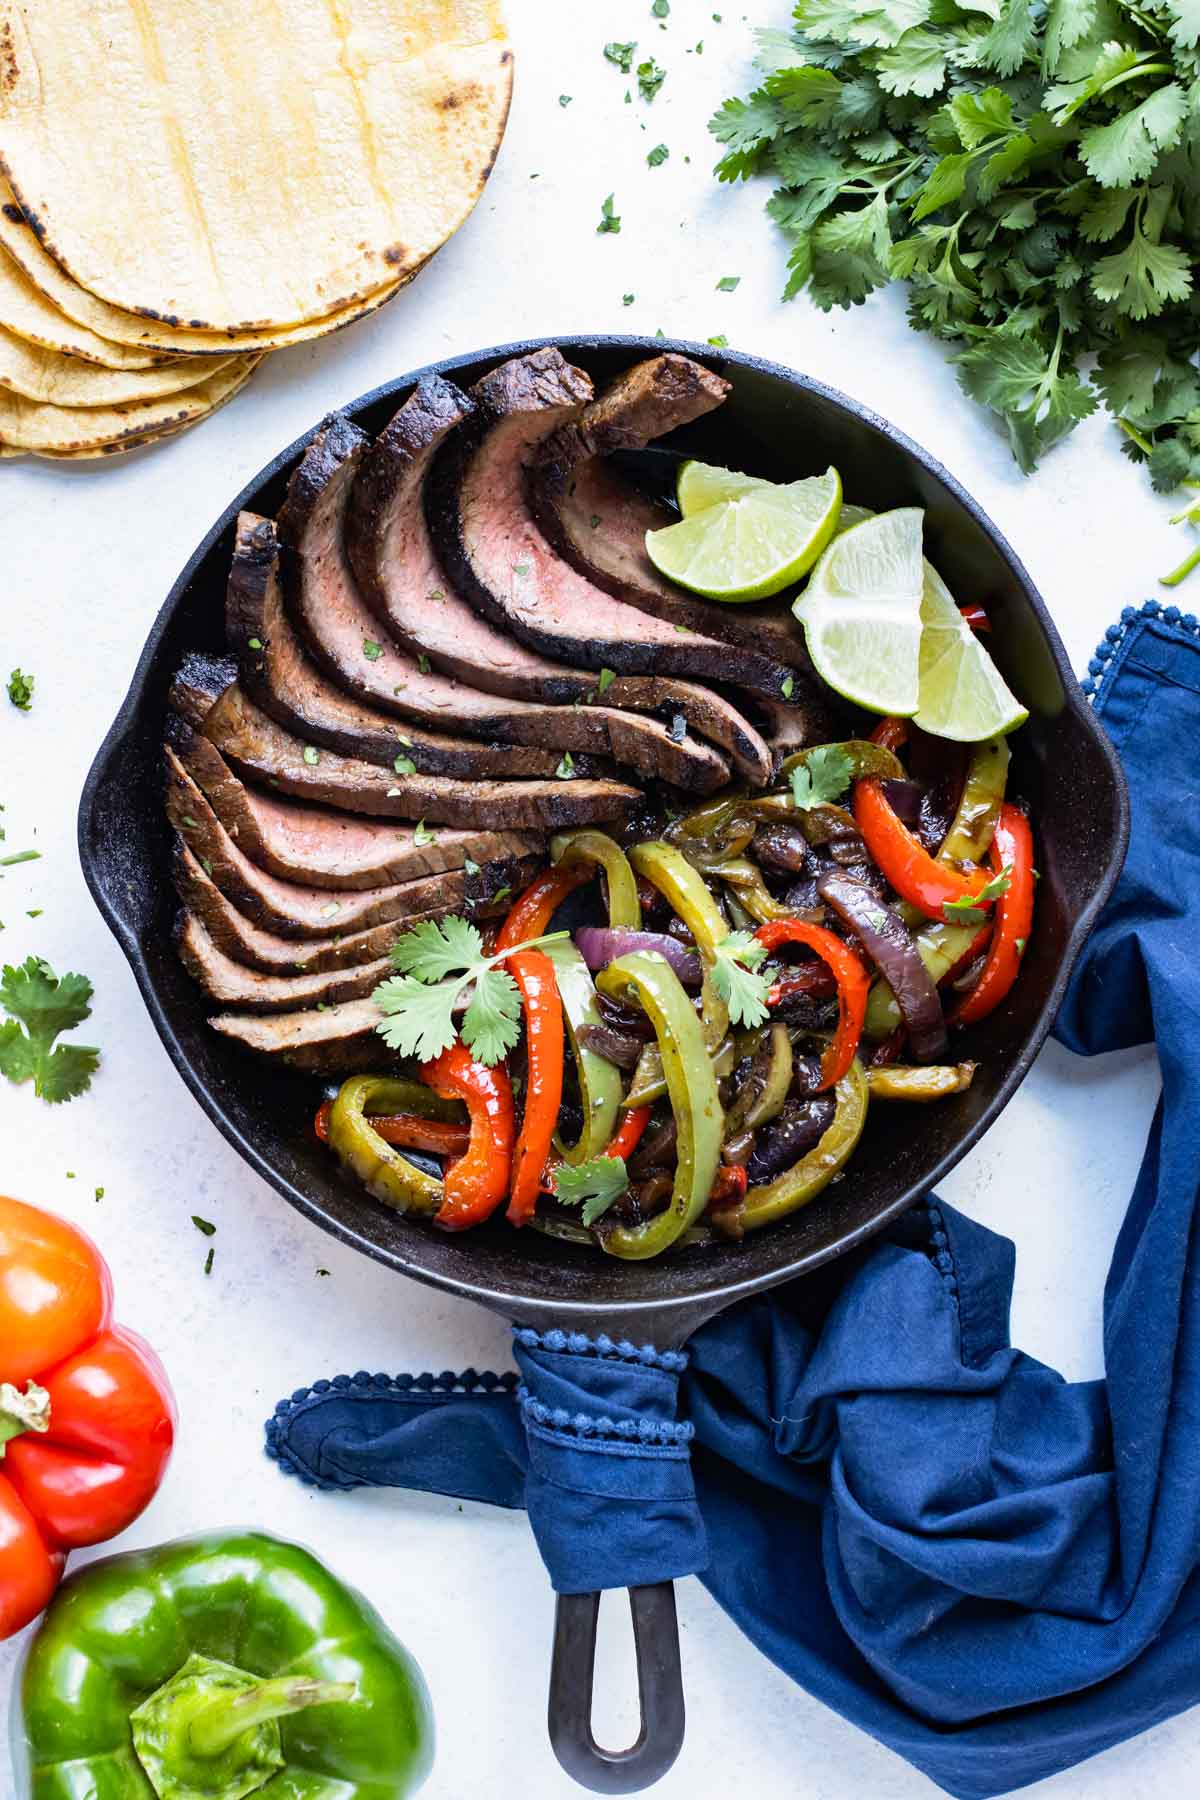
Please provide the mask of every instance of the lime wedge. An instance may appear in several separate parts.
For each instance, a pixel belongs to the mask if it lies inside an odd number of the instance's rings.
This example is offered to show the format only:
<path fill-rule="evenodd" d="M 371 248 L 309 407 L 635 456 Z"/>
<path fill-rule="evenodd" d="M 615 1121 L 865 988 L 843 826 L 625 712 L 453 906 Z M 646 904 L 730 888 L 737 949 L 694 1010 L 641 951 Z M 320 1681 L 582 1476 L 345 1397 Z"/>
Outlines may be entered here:
<path fill-rule="evenodd" d="M 925 561 L 921 609 L 922 630 L 919 661 L 919 701 L 915 723 L 932 735 L 963 742 L 976 742 L 1007 734 L 1025 721 L 1029 715 L 1008 688 L 983 644 L 965 621 L 938 571 Z"/>
<path fill-rule="evenodd" d="M 793 610 L 804 626 L 808 648 L 819 676 L 841 695 L 873 711 L 911 717 L 918 710 L 923 576 L 922 538 L 923 512 L 920 508 L 900 508 L 870 517 L 835 537 L 820 559 Z"/>
<path fill-rule="evenodd" d="M 659 572 L 689 590 L 711 599 L 736 603 L 764 599 L 795 583 L 814 563 L 834 533 L 841 499 L 841 482 L 836 470 L 831 468 L 823 475 L 785 484 L 767 483 L 707 506 L 662 529 L 645 534 L 646 553 Z"/>
<path fill-rule="evenodd" d="M 693 460 L 682 463 L 677 477 L 676 498 L 680 512 L 685 518 L 718 504 L 778 485 L 766 479 Z"/>

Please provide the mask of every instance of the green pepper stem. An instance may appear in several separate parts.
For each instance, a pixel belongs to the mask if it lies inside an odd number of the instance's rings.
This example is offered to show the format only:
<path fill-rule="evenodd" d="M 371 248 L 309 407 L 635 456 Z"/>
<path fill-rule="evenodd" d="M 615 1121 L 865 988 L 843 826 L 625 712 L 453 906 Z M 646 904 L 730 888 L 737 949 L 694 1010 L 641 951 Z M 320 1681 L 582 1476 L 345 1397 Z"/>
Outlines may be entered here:
<path fill-rule="evenodd" d="M 187 1730 L 188 1746 L 193 1753 L 203 1758 L 217 1758 L 229 1749 L 243 1733 L 271 1720 L 290 1715 L 313 1706 L 349 1702 L 357 1697 L 355 1683 L 320 1681 L 306 1675 L 263 1681 L 237 1694 L 221 1694 L 202 1707 L 189 1722 Z"/>
<path fill-rule="evenodd" d="M 42 1434 L 48 1432 L 50 1425 L 50 1397 L 47 1391 L 28 1380 L 24 1394 L 10 1382 L 0 1383 L 0 1462 L 4 1459 L 6 1442 L 27 1432 Z"/>

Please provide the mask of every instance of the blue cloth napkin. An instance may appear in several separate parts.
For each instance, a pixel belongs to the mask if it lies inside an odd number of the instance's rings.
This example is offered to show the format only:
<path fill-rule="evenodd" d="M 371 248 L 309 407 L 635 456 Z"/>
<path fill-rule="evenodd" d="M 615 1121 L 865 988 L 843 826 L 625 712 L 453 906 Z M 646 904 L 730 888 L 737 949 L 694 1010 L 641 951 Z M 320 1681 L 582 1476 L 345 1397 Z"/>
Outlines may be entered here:
<path fill-rule="evenodd" d="M 1156 1041 L 1164 1089 L 1108 1277 L 1104 1303 L 1107 1380 L 1073 1384 L 1008 1343 L 1014 1246 L 933 1199 L 853 1259 L 721 1316 L 694 1335 L 688 1357 L 609 1341 L 516 1330 L 517 1376 L 341 1377 L 283 1401 L 268 1429 L 268 1448 L 291 1473 L 324 1486 L 398 1485 L 525 1507 L 555 1586 L 562 1592 L 639 1584 L 695 1572 L 752 1641 L 804 1688 L 904 1756 L 959 1800 L 985 1800 L 1061 1770 L 1194 1704 L 1200 1697 L 1200 1258 L 1194 1219 L 1200 1179 L 1200 634 L 1195 619 L 1150 605 L 1110 629 L 1087 684 L 1124 763 L 1132 795 L 1132 840 L 1125 871 L 1076 972 L 1055 1031 L 1080 1055 Z"/>

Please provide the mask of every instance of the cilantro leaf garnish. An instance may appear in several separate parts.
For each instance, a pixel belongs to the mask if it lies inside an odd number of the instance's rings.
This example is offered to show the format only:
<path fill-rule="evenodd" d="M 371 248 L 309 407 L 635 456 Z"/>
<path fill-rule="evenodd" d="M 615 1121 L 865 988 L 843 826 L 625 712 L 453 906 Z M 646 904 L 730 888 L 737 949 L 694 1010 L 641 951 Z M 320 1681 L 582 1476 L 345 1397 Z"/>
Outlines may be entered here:
<path fill-rule="evenodd" d="M 604 46 L 603 53 L 604 57 L 622 72 L 627 73 L 631 72 L 633 55 L 636 49 L 636 41 L 624 42 L 611 41 Z"/>
<path fill-rule="evenodd" d="M 36 1095 L 51 1104 L 67 1101 L 86 1091 L 99 1062 L 99 1051 L 95 1047 L 73 1044 L 54 1045 L 56 1038 L 79 1027 L 91 1014 L 92 983 L 83 975 L 68 973 L 59 978 L 45 961 L 31 956 L 21 967 L 5 966 L 0 984 L 0 1008 L 10 1016 L 0 1027 L 0 1072 L 17 1085 L 32 1079 Z"/>
<path fill-rule="evenodd" d="M 719 998 L 726 1002 L 732 1023 L 750 1027 L 764 1022 L 769 1015 L 766 1000 L 769 982 L 757 969 L 766 956 L 766 949 L 746 930 L 733 931 L 717 946 L 710 974 L 712 984 Z"/>
<path fill-rule="evenodd" d="M 651 57 L 638 64 L 636 72 L 639 92 L 642 98 L 649 102 L 653 100 L 666 79 L 666 71 Z"/>
<path fill-rule="evenodd" d="M 582 1205 L 582 1224 L 590 1226 L 606 1213 L 630 1185 L 625 1162 L 622 1157 L 602 1155 L 577 1165 L 561 1164 L 556 1171 L 554 1193 L 559 1202 L 569 1206 Z"/>
<path fill-rule="evenodd" d="M 621 229 L 621 218 L 614 212 L 614 194 L 610 193 L 602 202 L 601 219 L 596 228 L 598 234 L 613 233 L 619 233 Z"/>
<path fill-rule="evenodd" d="M 33 676 L 25 674 L 20 668 L 15 668 L 11 673 L 7 687 L 8 698 L 14 707 L 24 712 L 31 711 L 35 680 Z"/>
<path fill-rule="evenodd" d="M 976 894 L 943 903 L 943 914 L 946 922 L 971 927 L 980 927 L 989 921 L 990 916 L 981 903 L 996 900 L 1011 887 L 1012 874 L 1010 865 L 1006 865 L 998 875 L 994 877 Z"/>
<path fill-rule="evenodd" d="M 819 805 L 834 803 L 844 794 L 850 783 L 854 766 L 847 754 L 836 744 L 815 748 L 803 763 L 797 765 L 790 772 L 791 795 L 793 804 L 798 810 L 808 810 Z"/>
<path fill-rule="evenodd" d="M 424 1062 L 432 1060 L 452 1045 L 459 1035 L 477 1060 L 490 1066 L 502 1060 L 519 1038 L 521 1010 L 519 991 L 511 975 L 501 966 L 515 951 L 561 940 L 569 934 L 551 933 L 487 956 L 479 930 L 465 918 L 455 915 L 436 921 L 422 921 L 403 934 L 391 948 L 390 957 L 399 973 L 384 980 L 371 995 L 384 1016 L 377 1029 L 391 1049 Z M 468 987 L 473 989 L 460 1025 L 456 1027 L 454 1011 Z"/>

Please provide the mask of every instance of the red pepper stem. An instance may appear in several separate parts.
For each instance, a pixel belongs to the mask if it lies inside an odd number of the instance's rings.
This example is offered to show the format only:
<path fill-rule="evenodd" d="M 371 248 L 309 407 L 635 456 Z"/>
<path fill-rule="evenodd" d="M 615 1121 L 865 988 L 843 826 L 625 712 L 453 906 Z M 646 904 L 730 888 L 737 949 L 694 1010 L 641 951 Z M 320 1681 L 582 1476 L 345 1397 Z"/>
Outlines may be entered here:
<path fill-rule="evenodd" d="M 47 1391 L 28 1380 L 24 1394 L 10 1382 L 0 1383 L 0 1461 L 4 1461 L 6 1444 L 11 1440 L 28 1432 L 44 1434 L 50 1429 L 50 1397 Z"/>
<path fill-rule="evenodd" d="M 233 1694 L 224 1693 L 206 1703 L 189 1721 L 187 1733 L 188 1748 L 200 1758 L 218 1758 L 231 1748 L 244 1733 L 271 1720 L 291 1715 L 313 1706 L 350 1702 L 358 1696 L 355 1683 L 321 1681 L 309 1676 L 292 1676 L 259 1682 L 244 1691 Z"/>

